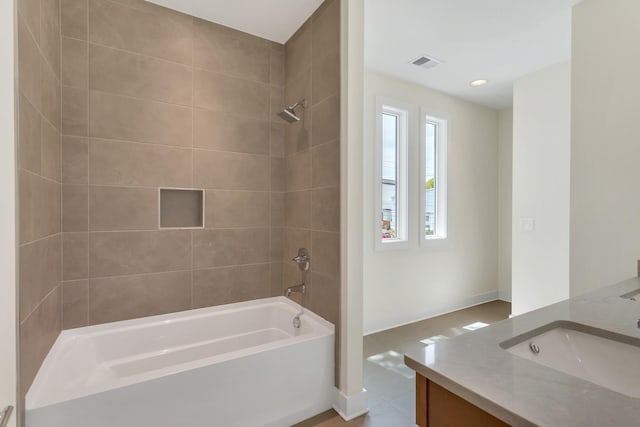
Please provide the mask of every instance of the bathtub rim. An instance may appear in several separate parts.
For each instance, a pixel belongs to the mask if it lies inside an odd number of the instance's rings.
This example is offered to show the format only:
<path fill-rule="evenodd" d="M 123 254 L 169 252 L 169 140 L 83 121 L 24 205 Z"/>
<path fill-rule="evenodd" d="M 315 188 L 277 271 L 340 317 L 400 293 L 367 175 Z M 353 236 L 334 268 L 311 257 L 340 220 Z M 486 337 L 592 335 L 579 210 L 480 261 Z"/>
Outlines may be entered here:
<path fill-rule="evenodd" d="M 31 386 L 25 396 L 25 410 L 33 410 L 129 386 L 146 381 L 177 374 L 234 359 L 238 359 L 299 343 L 334 335 L 336 330 L 334 325 L 308 309 L 304 307 L 303 322 L 305 315 L 317 324 L 309 333 L 259 345 L 173 365 L 132 375 L 101 387 L 87 387 L 83 393 L 73 393 L 52 398 L 44 387 L 47 382 L 49 374 L 58 361 L 65 346 L 77 339 L 88 336 L 98 336 L 118 332 L 124 332 L 164 323 L 170 323 L 209 316 L 215 314 L 233 311 L 248 311 L 255 307 L 277 304 L 285 305 L 293 314 L 299 312 L 302 307 L 290 299 L 283 296 L 278 296 L 235 303 L 169 313 L 76 328 L 62 331 L 51 348 L 37 373 Z"/>

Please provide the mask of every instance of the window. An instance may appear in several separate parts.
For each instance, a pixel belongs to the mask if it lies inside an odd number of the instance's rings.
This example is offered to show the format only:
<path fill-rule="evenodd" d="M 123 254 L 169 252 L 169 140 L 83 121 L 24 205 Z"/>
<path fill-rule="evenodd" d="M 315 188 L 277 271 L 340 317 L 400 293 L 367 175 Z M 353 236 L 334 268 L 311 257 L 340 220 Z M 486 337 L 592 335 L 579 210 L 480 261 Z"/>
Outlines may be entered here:
<path fill-rule="evenodd" d="M 375 223 L 376 227 L 376 245 L 379 249 L 392 246 L 398 247 L 409 242 L 408 221 L 408 132 L 409 110 L 396 103 L 378 99 L 377 104 L 377 154 L 376 158 L 377 182 L 376 198 L 377 204 Z"/>
<path fill-rule="evenodd" d="M 446 222 L 446 156 L 447 124 L 446 120 L 427 115 L 423 109 L 421 148 L 421 166 L 420 170 L 421 186 L 421 213 L 420 217 L 423 240 L 445 238 L 447 233 Z"/>

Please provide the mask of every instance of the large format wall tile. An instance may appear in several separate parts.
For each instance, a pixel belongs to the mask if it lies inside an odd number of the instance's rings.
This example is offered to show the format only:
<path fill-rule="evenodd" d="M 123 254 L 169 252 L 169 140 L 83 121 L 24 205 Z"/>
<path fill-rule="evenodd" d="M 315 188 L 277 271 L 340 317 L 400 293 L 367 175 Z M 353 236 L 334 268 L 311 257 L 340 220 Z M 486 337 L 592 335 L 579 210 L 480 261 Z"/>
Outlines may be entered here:
<path fill-rule="evenodd" d="M 313 123 L 312 132 L 312 143 L 314 146 L 339 139 L 340 130 L 340 101 L 338 96 L 333 96 L 313 106 L 312 111 L 312 119 Z"/>
<path fill-rule="evenodd" d="M 17 91 L 18 153 L 17 174 L 19 226 L 19 278 L 17 291 L 19 296 L 19 379 L 20 400 L 24 396 L 43 360 L 61 329 L 62 308 L 60 287 L 62 272 L 61 152 L 61 111 L 60 56 L 60 0 L 18 0 L 17 37 Z"/>
<path fill-rule="evenodd" d="M 272 45 L 271 51 L 270 64 L 270 83 L 279 87 L 283 87 L 285 83 L 285 56 L 284 47 L 280 45 L 274 46 Z"/>
<path fill-rule="evenodd" d="M 40 114 L 24 96 L 21 96 L 19 102 L 19 157 L 19 168 L 27 170 L 39 174 L 41 171 L 41 137 L 42 119 Z"/>
<path fill-rule="evenodd" d="M 48 236 L 59 233 L 61 228 L 61 188 L 60 184 L 25 171 L 19 172 L 20 189 L 19 193 L 20 215 L 20 242 L 25 243 Z"/>
<path fill-rule="evenodd" d="M 311 228 L 315 230 L 332 231 L 340 231 L 340 193 L 337 187 L 330 188 L 318 189 L 312 191 L 311 212 Z"/>
<path fill-rule="evenodd" d="M 122 275 L 187 270 L 191 269 L 191 236 L 189 231 L 164 231 L 100 232 L 91 232 L 90 237 L 90 278 Z"/>
<path fill-rule="evenodd" d="M 61 293 L 59 286 L 50 292 L 35 310 L 20 325 L 20 382 L 22 395 L 24 395 L 32 383 L 35 376 L 43 361 L 58 335 L 61 329 Z"/>
<path fill-rule="evenodd" d="M 318 232 L 314 231 L 312 234 L 312 248 L 315 262 L 312 265 L 312 271 L 324 274 L 335 278 L 339 276 L 340 270 L 340 237 L 339 233 L 323 232 Z"/>
<path fill-rule="evenodd" d="M 88 184 L 88 141 L 85 137 L 63 136 L 62 141 L 62 182 L 68 184 Z"/>
<path fill-rule="evenodd" d="M 194 49 L 193 58 L 195 67 L 246 79 L 268 83 L 270 78 L 270 56 L 269 41 L 201 20 L 195 20 Z"/>
<path fill-rule="evenodd" d="M 311 182 L 313 188 L 332 186 L 338 186 L 340 183 L 340 149 L 338 141 L 313 147 L 311 152 L 312 162 L 312 178 Z"/>
<path fill-rule="evenodd" d="M 194 269 L 238 265 L 264 263 L 269 262 L 269 229 L 266 224 L 264 228 L 232 229 L 203 230 L 193 232 Z"/>
<path fill-rule="evenodd" d="M 88 187 L 84 185 L 63 185 L 62 194 L 62 230 L 66 232 L 80 232 L 88 230 L 89 213 L 88 196 Z"/>
<path fill-rule="evenodd" d="M 43 299 L 47 295 L 58 285 L 61 279 L 61 250 L 60 233 L 53 236 L 20 247 L 20 320 L 24 320 L 36 307 Z"/>
<path fill-rule="evenodd" d="M 41 112 L 46 119 L 50 122 L 58 129 L 60 129 L 61 117 L 61 89 L 58 77 L 49 64 L 44 61 L 40 63 L 42 68 L 41 73 L 42 84 L 41 101 Z"/>
<path fill-rule="evenodd" d="M 209 189 L 256 190 L 269 190 L 270 162 L 267 156 L 234 153 L 194 150 L 194 185 Z"/>
<path fill-rule="evenodd" d="M 314 56 L 313 60 L 312 69 L 313 80 L 312 83 L 312 99 L 315 104 L 331 96 L 339 94 L 340 90 L 340 51 L 337 49 L 327 53 L 322 56 Z"/>
<path fill-rule="evenodd" d="M 90 184 L 100 185 L 170 187 L 187 187 L 191 185 L 191 169 L 192 155 L 191 150 L 185 149 L 134 143 L 120 142 L 92 139 L 90 143 Z"/>
<path fill-rule="evenodd" d="M 60 0 L 47 0 L 41 2 L 41 17 L 40 26 L 41 28 L 40 43 L 41 50 L 45 58 L 55 72 L 56 76 L 60 76 Z"/>
<path fill-rule="evenodd" d="M 89 274 L 88 269 L 89 259 L 89 234 L 86 232 L 80 232 L 76 233 L 62 233 L 63 245 L 62 281 L 70 281 L 88 278 Z"/>
<path fill-rule="evenodd" d="M 313 16 L 312 21 L 312 36 L 313 54 L 315 55 L 334 50 L 338 50 L 340 46 L 340 0 L 330 0 L 325 2 Z"/>
<path fill-rule="evenodd" d="M 63 299 L 62 297 L 63 313 L 62 325 L 63 329 L 69 329 L 81 327 L 89 325 L 89 289 L 88 280 L 81 280 L 64 283 L 62 287 Z"/>
<path fill-rule="evenodd" d="M 148 230 L 158 229 L 158 190 L 153 188 L 131 188 L 113 187 L 91 186 L 89 201 L 89 227 L 91 231 Z"/>
<path fill-rule="evenodd" d="M 286 188 L 286 159 L 279 157 L 271 157 L 271 191 L 284 191 Z"/>
<path fill-rule="evenodd" d="M 92 44 L 89 45 L 89 63 L 90 89 L 176 104 L 191 105 L 192 72 L 189 67 L 171 62 Z"/>
<path fill-rule="evenodd" d="M 269 144 L 270 126 L 268 122 L 234 114 L 229 113 L 225 111 L 215 112 L 199 109 L 194 109 L 194 147 L 213 150 L 257 154 L 269 154 L 270 150 Z"/>
<path fill-rule="evenodd" d="M 307 229 L 299 229 L 285 228 L 283 238 L 283 262 L 287 264 L 292 265 L 291 259 L 297 255 L 299 248 L 304 248 L 311 249 L 311 231 Z M 315 254 L 311 252 L 312 259 L 315 259 Z M 312 265 L 315 263 L 315 260 Z"/>
<path fill-rule="evenodd" d="M 311 191 L 297 191 L 295 192 L 289 192 L 285 194 L 285 226 L 295 228 L 309 228 L 311 224 Z"/>
<path fill-rule="evenodd" d="M 309 303 L 309 308 L 315 313 L 337 326 L 340 320 L 340 282 L 338 278 L 329 277 L 315 272 L 311 273 L 312 278 L 311 297 Z"/>
<path fill-rule="evenodd" d="M 61 84 L 67 86 L 87 89 L 89 80 L 88 65 L 88 43 L 84 41 L 62 36 L 61 47 Z"/>
<path fill-rule="evenodd" d="M 88 92 L 86 89 L 80 88 L 62 87 L 61 126 L 62 133 L 65 135 L 88 136 L 88 115 L 89 117 Z"/>
<path fill-rule="evenodd" d="M 89 41 L 126 50 L 186 64 L 191 62 L 191 30 L 182 20 L 167 19 L 162 16 L 120 5 L 110 1 L 102 0 L 89 0 Z"/>
<path fill-rule="evenodd" d="M 338 280 L 333 277 L 339 247 L 324 261 L 328 248 L 320 237 L 318 250 L 312 245 L 311 228 L 337 230 L 334 208 L 339 182 L 339 146 L 329 114 L 336 114 L 317 102 L 339 97 L 339 48 L 332 43 L 338 40 L 335 2 L 323 5 L 285 46 L 137 0 L 60 0 L 61 95 L 62 170 L 56 175 L 65 183 L 65 232 L 63 236 L 64 328 L 281 294 L 283 283 L 299 282 L 300 274 L 290 260 L 301 246 L 312 250 L 321 270 L 329 270 L 317 282 L 331 279 L 332 293 Z M 157 187 L 202 188 L 206 190 L 205 230 L 157 230 Z M 55 65 L 27 52 L 22 63 L 41 63 L 32 80 L 23 83 L 32 87 L 37 111 L 46 100 L 46 117 L 55 123 L 55 92 L 36 86 L 48 83 L 39 76 L 49 70 L 49 83 Z M 41 142 L 42 135 L 24 144 L 26 161 L 55 178 L 54 144 Z M 307 98 L 308 106 L 299 123 L 287 124 L 275 115 L 288 104 Z M 334 294 L 320 292 L 316 301 L 333 301 Z M 35 53 L 39 49 L 25 23 Z M 313 213 L 313 202 L 322 206 Z"/>
<path fill-rule="evenodd" d="M 90 323 L 95 324 L 161 314 L 191 309 L 190 272 L 171 272 L 168 273 L 97 279 L 90 279 Z"/>
<path fill-rule="evenodd" d="M 287 85 L 291 79 L 297 77 L 300 73 L 304 72 L 311 67 L 312 43 L 312 34 L 311 21 L 309 20 L 297 31 L 285 45 L 286 53 L 285 74 Z"/>
<path fill-rule="evenodd" d="M 286 87 L 285 86 L 284 101 L 287 105 L 291 105 L 300 101 L 305 100 L 307 101 L 307 109 L 309 109 L 313 103 L 312 97 L 312 68 L 307 69 L 302 71 L 294 77 L 290 77 Z M 299 112 L 301 116 L 310 113 L 310 111 L 301 112 L 301 110 L 295 110 Z"/>
<path fill-rule="evenodd" d="M 40 39 L 40 19 L 41 15 L 40 6 L 40 0 L 20 0 L 16 2 L 17 4 L 18 12 L 21 18 L 23 18 L 27 28 L 34 36 L 37 43 Z"/>
<path fill-rule="evenodd" d="M 269 223 L 269 196 L 270 192 L 228 191 L 206 191 L 206 216 L 205 223 L 207 228 L 263 227 L 267 227 Z"/>
<path fill-rule="evenodd" d="M 285 199 L 286 193 L 271 191 L 271 227 L 284 227 L 285 219 Z"/>
<path fill-rule="evenodd" d="M 100 92 L 90 91 L 90 108 L 91 112 L 90 127 L 90 136 L 107 139 L 125 140 L 149 143 L 189 147 L 192 143 L 192 112 L 190 108 L 158 102 L 142 100 Z"/>
<path fill-rule="evenodd" d="M 87 41 L 88 11 L 88 0 L 60 0 L 61 13 L 61 35 Z"/>
<path fill-rule="evenodd" d="M 285 154 L 285 127 L 286 125 L 282 122 L 276 116 L 272 115 L 271 120 L 277 120 L 277 122 L 272 122 L 270 128 L 270 155 L 277 157 L 283 157 Z"/>
<path fill-rule="evenodd" d="M 252 81 L 200 70 L 196 70 L 194 74 L 194 106 L 212 111 L 224 111 L 246 116 L 256 119 L 267 120 L 269 115 L 270 90 L 268 85 Z"/>
<path fill-rule="evenodd" d="M 42 122 L 41 157 L 42 162 L 41 173 L 43 177 L 59 182 L 61 181 L 61 141 L 59 130 L 47 121 Z"/>
<path fill-rule="evenodd" d="M 22 19 L 18 19 L 18 60 L 19 86 L 20 93 L 26 97 L 37 110 L 41 110 L 41 89 L 42 85 L 41 72 L 42 68 L 41 63 L 43 59 L 39 52 L 36 40 L 35 41 L 31 32 L 24 23 Z"/>
<path fill-rule="evenodd" d="M 290 156 L 286 158 L 286 191 L 296 191 L 308 189 L 311 187 L 311 177 L 312 173 L 311 168 L 311 156 L 309 151 L 308 151 L 301 154 Z"/>
<path fill-rule="evenodd" d="M 269 270 L 269 264 L 261 264 L 235 267 L 200 270 L 194 271 L 193 299 L 195 308 L 227 304 L 268 297 L 270 296 Z"/>

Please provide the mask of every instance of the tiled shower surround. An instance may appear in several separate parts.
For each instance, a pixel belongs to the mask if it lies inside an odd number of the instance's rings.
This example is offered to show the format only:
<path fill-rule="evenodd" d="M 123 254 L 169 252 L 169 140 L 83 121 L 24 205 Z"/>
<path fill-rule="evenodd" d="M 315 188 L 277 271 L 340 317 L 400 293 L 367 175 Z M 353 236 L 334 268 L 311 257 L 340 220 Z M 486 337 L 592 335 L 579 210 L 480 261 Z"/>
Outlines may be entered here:
<path fill-rule="evenodd" d="M 299 273 L 290 260 L 301 246 L 310 249 L 312 260 L 306 305 L 337 325 L 339 318 L 339 141 L 340 117 L 339 0 L 327 0 L 285 46 L 155 6 L 142 0 L 18 0 L 18 128 L 20 385 L 23 397 L 59 331 L 63 329 L 283 294 L 283 289 L 299 282 Z M 158 224 L 158 188 L 204 188 L 206 195 L 205 230 L 160 230 Z M 300 123 L 288 124 L 276 117 L 277 112 L 303 98 L 309 103 Z"/>
<path fill-rule="evenodd" d="M 20 387 L 22 397 L 30 385 L 41 363 L 61 329 L 61 180 L 60 139 L 61 114 L 60 103 L 60 56 L 59 3 L 54 0 L 19 0 L 18 5 L 18 128 L 19 260 L 19 281 L 18 285 L 19 309 Z"/>
<path fill-rule="evenodd" d="M 284 288 L 299 283 L 300 275 L 291 259 L 300 247 L 309 247 L 312 259 L 307 306 L 336 324 L 339 312 L 339 137 L 340 119 L 339 0 L 326 1 L 285 46 L 137 0 L 61 0 L 62 247 L 63 329 L 266 297 L 282 294 Z M 204 229 L 158 229 L 158 188 L 204 188 L 206 204 Z M 300 123 L 288 124 L 275 115 L 286 106 L 306 97 L 308 106 Z"/>

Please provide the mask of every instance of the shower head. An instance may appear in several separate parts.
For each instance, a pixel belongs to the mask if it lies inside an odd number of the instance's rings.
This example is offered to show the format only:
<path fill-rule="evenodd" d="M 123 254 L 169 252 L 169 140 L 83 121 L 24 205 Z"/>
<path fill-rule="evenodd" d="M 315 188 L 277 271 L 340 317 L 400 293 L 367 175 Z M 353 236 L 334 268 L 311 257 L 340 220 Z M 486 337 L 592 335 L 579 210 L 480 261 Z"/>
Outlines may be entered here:
<path fill-rule="evenodd" d="M 282 112 L 278 113 L 278 116 L 289 123 L 294 123 L 302 119 L 296 114 L 295 110 L 298 106 L 302 106 L 303 112 L 306 105 L 306 100 L 302 100 L 289 107 L 285 108 Z"/>
<path fill-rule="evenodd" d="M 278 114 L 279 117 L 286 121 L 290 123 L 293 123 L 299 121 L 300 119 L 291 108 L 286 108 L 286 109 L 279 113 Z"/>

